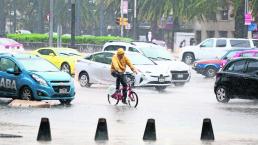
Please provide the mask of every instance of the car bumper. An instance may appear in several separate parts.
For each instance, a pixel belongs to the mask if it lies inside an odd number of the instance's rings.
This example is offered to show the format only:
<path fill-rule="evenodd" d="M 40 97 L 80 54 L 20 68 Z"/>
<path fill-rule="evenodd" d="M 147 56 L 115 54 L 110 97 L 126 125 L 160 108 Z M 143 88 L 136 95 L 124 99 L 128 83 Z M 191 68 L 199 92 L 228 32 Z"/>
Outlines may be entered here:
<path fill-rule="evenodd" d="M 59 99 L 68 100 L 73 100 L 75 95 L 75 89 L 73 84 L 61 84 L 63 85 L 59 85 L 43 86 L 39 85 L 35 87 L 34 86 L 33 92 L 34 98 L 37 100 L 61 100 Z"/>
<path fill-rule="evenodd" d="M 171 71 L 172 78 L 171 81 L 172 83 L 183 82 L 189 82 L 191 77 L 191 73 L 188 71 Z"/>
<path fill-rule="evenodd" d="M 140 87 L 148 87 L 163 86 L 170 86 L 171 84 L 171 76 L 163 76 L 165 77 L 157 76 L 144 76 L 140 78 L 138 85 L 134 85 Z"/>

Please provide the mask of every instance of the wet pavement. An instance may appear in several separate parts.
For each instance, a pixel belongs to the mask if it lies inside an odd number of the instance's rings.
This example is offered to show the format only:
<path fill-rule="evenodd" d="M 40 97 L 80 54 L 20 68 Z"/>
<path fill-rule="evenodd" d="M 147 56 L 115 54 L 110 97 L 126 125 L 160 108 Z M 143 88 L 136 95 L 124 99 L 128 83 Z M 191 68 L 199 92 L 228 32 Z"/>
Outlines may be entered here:
<path fill-rule="evenodd" d="M 50 101 L 57 104 L 49 108 L 16 108 L 8 107 L 9 99 L 0 99 L 0 134 L 10 134 L 24 136 L 21 138 L 0 138 L 1 145 L 12 145 L 16 144 L 25 145 L 51 144 L 56 145 L 96 145 L 100 144 L 109 145 L 190 145 L 247 145 L 253 145 L 258 144 L 258 101 L 234 99 L 227 104 L 217 103 L 213 90 L 214 83 L 215 79 L 208 79 L 192 71 L 192 76 L 191 81 L 182 87 L 176 87 L 172 86 L 168 88 L 163 92 L 159 92 L 152 88 L 140 89 L 135 89 L 139 97 L 139 103 L 137 108 L 128 107 L 121 104 L 114 106 L 108 104 L 106 93 L 108 86 L 94 85 L 90 88 L 81 88 L 77 83 L 76 88 L 76 97 L 71 106 L 58 105 L 58 101 Z M 41 117 L 48 117 L 50 121 L 52 140 L 51 142 L 40 142 L 36 141 L 38 131 Z M 95 142 L 94 138 L 98 120 L 100 118 L 106 118 L 108 127 L 109 140 L 104 142 Z M 211 118 L 215 137 L 215 141 L 200 141 L 202 122 L 204 118 Z M 157 139 L 156 141 L 142 141 L 145 126 L 149 118 L 155 118 Z"/>

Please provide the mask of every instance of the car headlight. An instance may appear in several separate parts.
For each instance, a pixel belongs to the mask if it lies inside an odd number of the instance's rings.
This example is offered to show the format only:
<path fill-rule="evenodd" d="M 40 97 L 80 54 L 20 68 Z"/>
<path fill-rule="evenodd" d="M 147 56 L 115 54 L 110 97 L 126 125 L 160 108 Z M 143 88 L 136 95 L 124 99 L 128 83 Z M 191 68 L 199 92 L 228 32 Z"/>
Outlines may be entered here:
<path fill-rule="evenodd" d="M 46 86 L 48 86 L 47 82 L 42 78 L 37 75 L 33 74 L 31 75 L 33 79 L 41 85 Z"/>

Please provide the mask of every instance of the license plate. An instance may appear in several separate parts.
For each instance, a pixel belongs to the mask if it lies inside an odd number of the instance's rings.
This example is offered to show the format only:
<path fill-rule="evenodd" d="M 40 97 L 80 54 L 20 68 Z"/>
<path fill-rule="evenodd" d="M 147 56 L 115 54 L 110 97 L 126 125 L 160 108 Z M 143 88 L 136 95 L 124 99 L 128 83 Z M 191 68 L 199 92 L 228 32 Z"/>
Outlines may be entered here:
<path fill-rule="evenodd" d="M 66 93 L 67 93 L 67 89 L 65 88 L 61 88 L 63 89 L 59 89 L 59 93 L 63 94 Z"/>
<path fill-rule="evenodd" d="M 159 78 L 158 82 L 159 81 L 160 82 L 164 82 L 166 80 L 163 78 Z"/>
<path fill-rule="evenodd" d="M 178 74 L 177 77 L 179 78 L 183 78 L 183 74 Z"/>

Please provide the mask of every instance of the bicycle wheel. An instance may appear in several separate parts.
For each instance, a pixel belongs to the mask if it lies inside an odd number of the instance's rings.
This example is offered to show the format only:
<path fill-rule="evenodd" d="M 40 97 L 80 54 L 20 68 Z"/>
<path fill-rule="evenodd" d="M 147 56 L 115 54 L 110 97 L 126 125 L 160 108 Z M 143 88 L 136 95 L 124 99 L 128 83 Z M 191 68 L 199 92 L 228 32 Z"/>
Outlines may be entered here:
<path fill-rule="evenodd" d="M 117 105 L 119 101 L 117 98 L 113 97 L 112 96 L 108 94 L 108 96 L 107 94 L 109 104 L 113 105 Z"/>
<path fill-rule="evenodd" d="M 137 107 L 138 103 L 138 96 L 135 92 L 131 92 L 131 94 L 127 97 L 127 101 L 129 105 L 129 106 L 136 107 Z"/>

